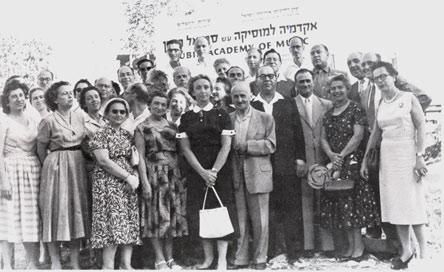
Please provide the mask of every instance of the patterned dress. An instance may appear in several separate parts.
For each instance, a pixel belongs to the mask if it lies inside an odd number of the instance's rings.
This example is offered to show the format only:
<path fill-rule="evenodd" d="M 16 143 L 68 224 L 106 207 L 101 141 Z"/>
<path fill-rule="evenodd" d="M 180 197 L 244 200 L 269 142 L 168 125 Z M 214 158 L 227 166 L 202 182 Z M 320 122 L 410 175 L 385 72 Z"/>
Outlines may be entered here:
<path fill-rule="evenodd" d="M 143 237 L 155 237 L 160 238 L 179 237 L 188 234 L 188 228 L 186 218 L 186 192 L 178 165 L 178 161 L 176 135 L 177 129 L 174 124 L 165 120 L 163 124 L 159 123 L 152 123 L 148 118 L 138 126 L 136 131 L 142 135 L 145 141 L 145 161 L 148 179 L 151 185 L 152 191 L 152 198 L 148 201 L 144 201 L 142 206 L 144 227 L 143 232 Z"/>
<path fill-rule="evenodd" d="M 0 154 L 0 158 L 4 164 L 4 176 L 2 182 L 8 182 L 11 186 L 11 199 L 0 198 L 0 240 L 12 243 L 31 242 L 38 242 L 41 238 L 41 223 L 38 202 L 41 168 L 40 162 L 36 154 L 37 126 L 37 121 L 27 117 L 28 124 L 26 126 L 10 118 L 7 115 L 2 117 L 1 124 L 1 129 L 3 136 L 3 154 Z"/>
<path fill-rule="evenodd" d="M 354 188 L 352 194 L 344 197 L 340 197 L 328 195 L 324 192 L 321 193 L 321 211 L 320 218 L 322 227 L 330 229 L 338 228 L 341 229 L 360 228 L 372 225 L 379 221 L 379 214 L 376 208 L 374 193 L 369 185 L 365 180 L 361 178 L 359 173 L 364 151 L 363 148 L 359 148 L 344 158 L 344 162 L 353 161 L 357 163 L 344 163 L 341 172 L 340 178 L 344 179 L 349 178 L 355 181 Z M 333 116 L 333 109 L 329 110 L 324 117 L 324 126 L 327 140 L 332 151 L 336 153 L 340 153 L 352 138 L 354 133 L 353 129 L 354 125 L 366 126 L 367 123 L 364 111 L 354 102 L 351 100 L 349 105 L 341 114 Z"/>
<path fill-rule="evenodd" d="M 84 123 L 84 117 L 83 113 L 70 111 L 69 116 L 64 117 L 57 110 L 42 120 L 39 126 L 38 141 L 47 144 L 50 152 L 45 159 L 42 169 L 42 175 L 40 189 L 39 202 L 43 225 L 43 242 L 70 241 L 73 239 L 88 238 L 90 233 L 90 215 L 87 190 L 87 177 L 84 158 L 80 148 L 80 144 L 85 136 Z"/>
<path fill-rule="evenodd" d="M 119 245 L 136 244 L 141 244 L 139 229 L 140 229 L 138 199 L 137 192 L 129 193 L 124 190 L 126 182 L 114 176 L 97 164 L 93 172 L 92 197 L 93 201 L 92 210 L 92 232 L 91 243 L 93 248 L 100 248 Z M 130 173 L 135 173 L 130 163 L 132 143 L 133 138 L 128 131 L 121 128 L 116 129 L 106 124 L 104 127 L 97 131 L 90 143 L 91 152 L 98 149 L 104 149 L 108 150 L 109 158 L 126 171 Z"/>
<path fill-rule="evenodd" d="M 216 160 L 218 154 L 221 148 L 221 141 L 222 133 L 228 135 L 233 129 L 229 115 L 223 110 L 210 107 L 211 109 L 207 110 L 203 109 L 198 112 L 191 110 L 182 115 L 179 130 L 180 132 L 179 137 L 188 137 L 192 151 L 203 168 L 208 169 L 212 168 Z M 186 168 L 187 178 L 187 208 L 189 232 L 190 236 L 194 238 L 199 237 L 199 211 L 202 207 L 205 191 L 207 187 L 204 180 L 196 173 L 192 167 L 187 164 Z M 238 235 L 238 230 L 236 229 L 238 225 L 234 194 L 234 187 L 229 158 L 219 172 L 217 176 L 215 188 L 224 206 L 227 207 L 232 224 L 236 232 L 218 239 L 227 240 L 235 239 Z M 210 190 L 208 194 L 206 208 L 214 208 L 220 206 L 215 196 Z"/>

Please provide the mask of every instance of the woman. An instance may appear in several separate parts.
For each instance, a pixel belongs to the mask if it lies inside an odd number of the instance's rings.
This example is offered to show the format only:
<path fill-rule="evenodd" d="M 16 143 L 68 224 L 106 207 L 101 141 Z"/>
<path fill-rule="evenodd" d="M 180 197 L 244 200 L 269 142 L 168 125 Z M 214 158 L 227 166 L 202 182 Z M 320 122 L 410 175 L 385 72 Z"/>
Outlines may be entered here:
<path fill-rule="evenodd" d="M 381 62 L 373 67 L 373 77 L 377 86 L 381 90 L 382 98 L 376 116 L 376 122 L 366 149 L 366 155 L 382 137 L 380 153 L 380 167 L 379 171 L 381 204 L 381 216 L 382 222 L 386 222 L 396 225 L 397 232 L 402 246 L 402 252 L 399 258 L 395 258 L 392 264 L 392 269 L 402 269 L 407 267 L 414 254 L 410 240 L 410 226 L 412 226 L 419 245 L 421 259 L 425 257 L 426 243 L 424 231 L 424 225 L 427 221 L 424 183 L 421 179 L 428 173 L 424 162 L 425 142 L 425 119 L 419 102 L 412 93 L 402 92 L 395 87 L 394 83 L 397 72 L 390 63 Z M 367 161 L 364 159 L 361 169 L 361 175 L 367 179 L 368 175 Z"/>
<path fill-rule="evenodd" d="M 38 87 L 31 89 L 29 93 L 29 99 L 32 106 L 39 112 L 40 116 L 42 119 L 46 117 L 50 112 L 45 102 L 43 89 L 42 89 Z"/>
<path fill-rule="evenodd" d="M 86 79 L 81 79 L 75 83 L 74 88 L 74 93 L 76 100 L 80 102 L 80 95 L 82 91 L 83 90 L 88 87 L 90 87 L 93 85 Z"/>
<path fill-rule="evenodd" d="M 48 248 L 52 264 L 52 269 L 61 269 L 59 246 L 59 242 L 69 242 L 71 249 L 71 265 L 73 269 L 80 269 L 79 258 L 80 239 L 89 237 L 90 229 L 90 216 L 87 191 L 87 178 L 84 158 L 79 146 L 85 136 L 84 121 L 84 114 L 80 112 L 74 112 L 72 108 L 74 100 L 74 96 L 68 82 L 60 81 L 51 85 L 45 94 L 45 102 L 53 112 L 40 122 L 38 135 L 37 150 L 40 161 L 43 165 L 39 201 L 43 224 L 43 242 L 48 243 Z"/>
<path fill-rule="evenodd" d="M 0 142 L 1 177 L 0 218 L 0 241 L 2 241 L 3 261 L 3 269 L 12 269 L 11 260 L 13 248 L 13 243 L 23 243 L 25 250 L 29 269 L 37 269 L 38 257 L 38 243 L 41 238 L 41 224 L 38 206 L 38 201 L 41 167 L 40 162 L 36 154 L 37 132 L 38 123 L 25 112 L 26 101 L 25 94 L 28 90 L 27 85 L 14 81 L 6 85 L 1 99 L 3 111 L 6 115 L 2 118 Z"/>
<path fill-rule="evenodd" d="M 151 115 L 137 127 L 135 134 L 135 142 L 140 155 L 139 171 L 141 177 L 144 200 L 143 204 L 144 216 L 143 221 L 145 224 L 142 236 L 150 239 L 154 249 L 156 258 L 155 265 L 155 269 L 179 268 L 173 258 L 173 238 L 183 236 L 188 234 L 188 228 L 186 220 L 186 193 L 179 169 L 178 164 L 178 157 L 176 147 L 176 136 L 177 128 L 174 123 L 169 122 L 164 118 L 168 105 L 168 98 L 166 94 L 160 91 L 155 91 L 151 96 L 149 104 L 150 106 Z"/>
<path fill-rule="evenodd" d="M 231 139 L 234 132 L 229 115 L 223 110 L 214 108 L 210 101 L 212 90 L 212 85 L 208 76 L 198 75 L 190 80 L 189 84 L 191 93 L 195 96 L 197 104 L 193 109 L 187 112 L 182 116 L 179 130 L 180 146 L 189 166 L 187 170 L 187 210 L 190 235 L 195 238 L 199 237 L 199 211 L 202 206 L 206 187 L 214 186 L 229 213 L 232 225 L 237 227 L 237 221 L 234 200 L 234 193 L 230 165 L 227 160 L 230 151 Z M 194 268 L 199 269 L 205 269 L 211 266 L 214 259 L 213 242 L 217 241 L 218 257 L 217 269 L 227 269 L 226 255 L 228 242 L 236 238 L 236 233 L 228 235 L 214 240 L 202 239 L 205 258 L 203 263 Z M 218 207 L 219 205 L 214 194 L 209 190 L 206 208 Z"/>
<path fill-rule="evenodd" d="M 326 112 L 321 135 L 321 145 L 323 150 L 333 165 L 333 169 L 340 171 L 339 179 L 350 179 L 354 181 L 354 187 L 350 194 L 343 197 L 331 192 L 322 192 L 321 197 L 321 213 L 320 218 L 322 227 L 330 229 L 338 229 L 346 232 L 348 243 L 348 248 L 343 256 L 346 260 L 351 259 L 359 262 L 364 259 L 364 246 L 361 234 L 361 229 L 377 222 L 378 215 L 374 198 L 374 194 L 368 184 L 359 175 L 360 164 L 363 156 L 363 150 L 360 145 L 364 135 L 364 128 L 367 123 L 364 112 L 355 102 L 351 101 L 347 98 L 347 94 L 350 89 L 350 85 L 348 79 L 342 74 L 333 77 L 328 83 L 329 91 L 333 104 L 333 108 Z"/>
<path fill-rule="evenodd" d="M 178 87 L 178 88 L 171 90 L 168 94 L 170 101 L 169 109 L 166 114 L 166 119 L 169 121 L 174 123 L 178 127 L 180 124 L 181 117 L 185 112 L 189 110 L 191 103 L 190 99 L 192 98 L 188 95 L 188 91 L 184 91 L 183 87 Z"/>
<path fill-rule="evenodd" d="M 235 109 L 231 100 L 231 91 L 232 85 L 229 79 L 228 78 L 224 78 L 218 77 L 214 86 L 214 92 L 213 92 L 211 101 L 216 108 L 221 108 L 223 109 L 229 113 L 233 112 Z"/>
<path fill-rule="evenodd" d="M 97 131 L 90 142 L 90 148 L 97 162 L 92 177 L 93 182 L 92 187 L 92 230 L 91 243 L 93 248 L 103 248 L 103 269 L 113 269 L 117 247 L 121 247 L 120 269 L 131 269 L 132 246 L 141 243 L 139 232 L 139 218 L 138 197 L 135 191 L 139 183 L 138 174 L 133 168 L 131 161 L 133 138 L 129 132 L 121 127 L 122 123 L 128 118 L 129 108 L 128 103 L 120 98 L 111 98 L 103 110 L 108 121 L 107 125 Z"/>

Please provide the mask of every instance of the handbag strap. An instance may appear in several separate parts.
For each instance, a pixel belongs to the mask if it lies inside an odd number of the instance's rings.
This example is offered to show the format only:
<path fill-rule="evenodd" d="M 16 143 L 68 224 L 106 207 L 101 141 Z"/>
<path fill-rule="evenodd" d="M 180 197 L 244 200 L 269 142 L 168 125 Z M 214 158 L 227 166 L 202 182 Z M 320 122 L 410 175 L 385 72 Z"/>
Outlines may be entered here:
<path fill-rule="evenodd" d="M 214 187 L 213 186 L 205 188 L 207 189 L 206 190 L 203 203 L 202 210 L 206 209 L 205 208 L 206 201 L 208 192 L 208 189 L 211 188 L 213 191 L 221 207 L 223 207 L 223 205 Z"/>

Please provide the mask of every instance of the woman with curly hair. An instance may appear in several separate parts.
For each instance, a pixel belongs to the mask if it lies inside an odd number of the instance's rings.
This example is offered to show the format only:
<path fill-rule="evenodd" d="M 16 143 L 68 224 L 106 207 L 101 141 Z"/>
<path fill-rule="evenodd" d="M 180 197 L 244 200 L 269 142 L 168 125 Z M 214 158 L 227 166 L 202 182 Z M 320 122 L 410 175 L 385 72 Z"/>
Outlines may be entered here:
<path fill-rule="evenodd" d="M 38 155 L 43 166 L 40 190 L 40 206 L 43 224 L 43 242 L 47 242 L 53 269 L 61 269 L 59 246 L 59 242 L 69 242 L 71 249 L 71 264 L 73 269 L 80 269 L 79 260 L 79 247 L 81 238 L 89 237 L 90 229 L 90 216 L 87 191 L 87 177 L 84 157 L 80 145 L 86 134 L 84 127 L 84 113 L 72 111 L 74 99 L 73 91 L 68 82 L 60 81 L 51 85 L 45 94 L 45 99 L 48 106 L 53 112 L 40 122 L 39 128 L 37 148 Z"/>
<path fill-rule="evenodd" d="M 38 122 L 25 113 L 26 101 L 25 94 L 28 90 L 26 85 L 17 81 L 14 81 L 6 85 L 1 99 L 3 110 L 5 114 L 0 125 L 0 186 L 1 190 L 0 203 L 0 241 L 2 241 L 4 269 L 13 269 L 10 262 L 14 243 L 23 243 L 26 252 L 29 269 L 35 269 L 38 261 L 38 243 L 41 238 L 41 223 L 38 206 L 39 189 L 41 169 L 41 165 L 36 153 L 37 133 Z"/>

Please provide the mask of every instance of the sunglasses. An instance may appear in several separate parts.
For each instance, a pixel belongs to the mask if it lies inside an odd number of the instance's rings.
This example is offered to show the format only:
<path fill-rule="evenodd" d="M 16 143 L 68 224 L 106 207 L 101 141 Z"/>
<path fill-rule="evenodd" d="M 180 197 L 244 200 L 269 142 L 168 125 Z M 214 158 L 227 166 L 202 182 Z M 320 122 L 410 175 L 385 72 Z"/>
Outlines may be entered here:
<path fill-rule="evenodd" d="M 79 93 L 83 90 L 87 88 L 76 88 L 75 90 L 74 88 L 74 93 Z"/>
<path fill-rule="evenodd" d="M 127 114 L 126 110 L 120 110 L 115 109 L 111 110 L 111 113 L 114 114 L 126 115 Z"/>
<path fill-rule="evenodd" d="M 152 69 L 154 67 L 143 67 L 138 70 L 142 71 L 148 71 Z"/>

